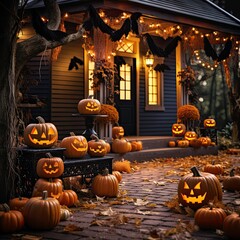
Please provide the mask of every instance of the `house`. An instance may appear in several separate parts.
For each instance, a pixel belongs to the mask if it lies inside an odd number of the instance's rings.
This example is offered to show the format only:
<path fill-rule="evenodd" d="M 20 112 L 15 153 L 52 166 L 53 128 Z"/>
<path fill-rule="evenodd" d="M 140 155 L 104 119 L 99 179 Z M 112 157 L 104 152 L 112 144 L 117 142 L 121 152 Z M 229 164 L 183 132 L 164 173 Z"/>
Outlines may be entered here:
<path fill-rule="evenodd" d="M 120 29 L 124 22 L 135 13 L 142 13 L 137 20 L 139 34 L 129 32 L 128 36 L 124 36 L 118 41 L 112 41 L 109 35 L 103 32 L 98 28 L 94 28 L 82 38 L 53 51 L 46 51 L 33 59 L 28 64 L 34 77 L 38 82 L 37 86 L 32 86 L 29 92 L 44 101 L 45 106 L 41 108 L 32 108 L 30 121 L 34 121 L 35 116 L 41 114 L 46 121 L 50 121 L 57 126 L 60 138 L 68 136 L 70 131 L 81 135 L 85 128 L 85 118 L 72 115 L 77 112 L 77 105 L 80 100 L 86 98 L 93 93 L 91 79 L 97 60 L 106 60 L 112 63 L 120 58 L 125 64 L 118 64 L 118 72 L 123 79 L 118 84 L 118 94 L 114 94 L 113 98 L 119 113 L 119 124 L 125 128 L 125 135 L 132 136 L 170 136 L 172 124 L 177 121 L 177 110 L 179 106 L 188 103 L 187 96 L 179 82 L 178 73 L 189 64 L 189 54 L 203 47 L 203 36 L 207 36 L 211 40 L 217 37 L 220 39 L 232 37 L 234 45 L 231 50 L 237 53 L 238 41 L 240 33 L 240 20 L 239 20 L 208 0 L 160 0 L 127 0 L 123 1 L 107 0 L 89 1 L 67 0 L 58 0 L 62 13 L 64 26 L 68 32 L 74 32 L 82 23 L 88 19 L 89 8 L 90 4 L 96 11 L 103 21 L 115 30 Z M 146 55 L 154 45 L 165 50 L 176 36 L 182 38 L 166 57 L 154 55 L 154 65 L 150 66 L 146 64 Z M 24 26 L 20 40 L 25 39 L 35 33 L 30 22 Z M 44 15 L 44 8 L 43 1 L 32 0 L 28 5 L 28 9 L 35 8 Z M 78 69 L 68 70 L 70 61 L 74 56 L 83 61 L 84 65 L 78 65 Z M 105 104 L 106 99 L 114 90 L 113 86 L 105 92 L 98 93 L 97 97 Z M 153 70 L 157 65 L 169 68 L 164 70 Z M 56 59 L 52 58 L 53 53 Z"/>

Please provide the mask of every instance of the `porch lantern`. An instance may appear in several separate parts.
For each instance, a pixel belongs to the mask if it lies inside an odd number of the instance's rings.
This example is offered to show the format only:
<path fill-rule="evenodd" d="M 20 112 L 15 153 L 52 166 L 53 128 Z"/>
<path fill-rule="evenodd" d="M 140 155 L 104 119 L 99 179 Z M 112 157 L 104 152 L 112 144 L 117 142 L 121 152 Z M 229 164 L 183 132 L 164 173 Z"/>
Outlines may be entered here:
<path fill-rule="evenodd" d="M 154 57 L 150 50 L 148 50 L 145 57 L 145 62 L 147 67 L 151 68 L 153 65 L 154 61 Z"/>

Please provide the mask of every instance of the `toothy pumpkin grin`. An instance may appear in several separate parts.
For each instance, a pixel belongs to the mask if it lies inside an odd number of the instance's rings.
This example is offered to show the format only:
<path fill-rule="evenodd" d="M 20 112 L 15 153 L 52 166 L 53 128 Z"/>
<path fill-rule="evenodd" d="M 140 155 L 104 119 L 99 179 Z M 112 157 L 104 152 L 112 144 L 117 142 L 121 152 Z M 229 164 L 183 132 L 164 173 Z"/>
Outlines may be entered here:
<path fill-rule="evenodd" d="M 55 143 L 56 140 L 57 142 L 57 136 L 54 136 L 51 140 L 47 139 L 45 140 L 41 139 L 39 140 L 35 138 L 31 138 L 33 137 L 29 134 L 28 136 L 30 141 L 35 144 L 42 145 L 49 145 Z"/>
<path fill-rule="evenodd" d="M 106 149 L 105 148 L 101 148 L 101 146 L 99 146 L 98 149 L 92 148 L 90 146 L 89 150 L 95 153 L 101 153 L 106 152 Z"/>
<path fill-rule="evenodd" d="M 205 195 L 200 195 L 196 197 L 188 197 L 187 195 L 181 194 L 184 201 L 186 201 L 188 203 L 194 203 L 192 204 L 198 203 L 202 203 L 205 199 L 207 193 L 203 194 Z"/>

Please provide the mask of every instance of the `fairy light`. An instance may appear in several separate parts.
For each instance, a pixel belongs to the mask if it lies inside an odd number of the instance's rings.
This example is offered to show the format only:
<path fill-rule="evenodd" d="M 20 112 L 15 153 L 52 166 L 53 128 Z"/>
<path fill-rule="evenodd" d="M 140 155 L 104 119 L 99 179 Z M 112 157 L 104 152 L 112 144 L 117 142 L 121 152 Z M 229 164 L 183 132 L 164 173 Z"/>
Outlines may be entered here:
<path fill-rule="evenodd" d="M 64 16 L 64 18 L 68 18 L 69 15 L 67 14 L 69 13 L 65 13 Z"/>

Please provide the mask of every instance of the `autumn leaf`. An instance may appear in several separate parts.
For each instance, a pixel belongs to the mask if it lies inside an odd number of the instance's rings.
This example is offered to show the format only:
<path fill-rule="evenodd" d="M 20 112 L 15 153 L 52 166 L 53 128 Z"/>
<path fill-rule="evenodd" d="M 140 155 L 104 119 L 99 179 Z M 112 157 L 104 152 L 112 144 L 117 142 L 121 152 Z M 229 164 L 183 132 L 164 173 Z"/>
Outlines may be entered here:
<path fill-rule="evenodd" d="M 111 207 L 103 211 L 101 211 L 97 214 L 100 216 L 111 216 L 116 215 L 116 211 L 113 211 Z"/>
<path fill-rule="evenodd" d="M 139 206 L 144 206 L 148 204 L 149 202 L 145 200 L 140 199 L 136 199 L 136 202 L 135 200 L 134 205 Z"/>
<path fill-rule="evenodd" d="M 134 221 L 136 226 L 140 226 L 142 222 L 142 219 L 140 218 L 135 218 Z"/>
<path fill-rule="evenodd" d="M 63 232 L 71 232 L 78 231 L 82 231 L 83 229 L 73 224 L 68 224 L 70 225 L 65 226 L 63 230 Z"/>

